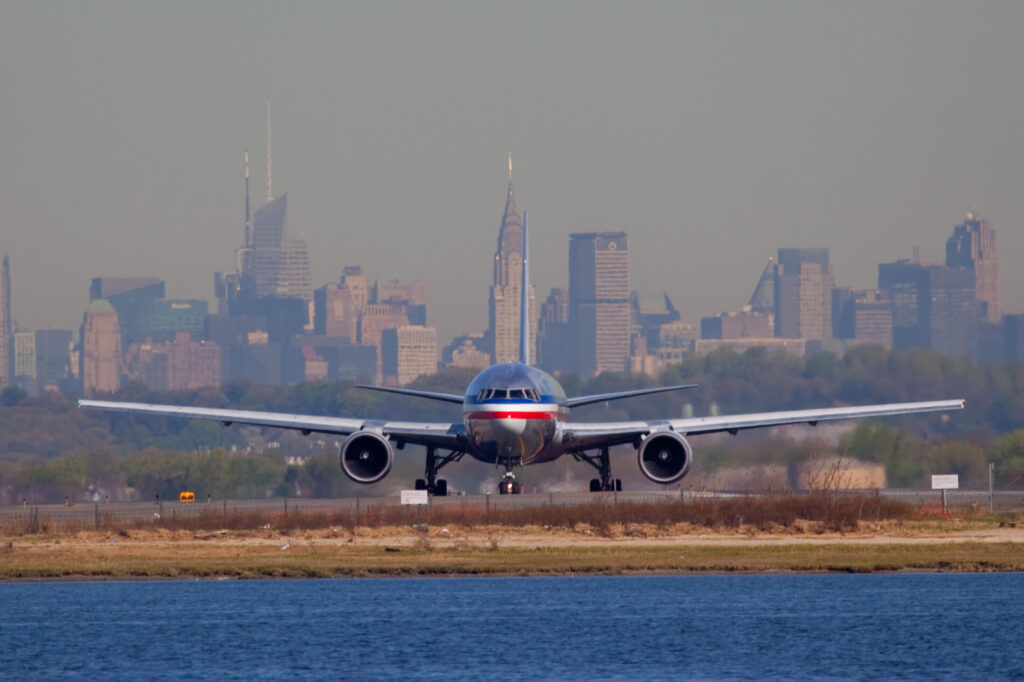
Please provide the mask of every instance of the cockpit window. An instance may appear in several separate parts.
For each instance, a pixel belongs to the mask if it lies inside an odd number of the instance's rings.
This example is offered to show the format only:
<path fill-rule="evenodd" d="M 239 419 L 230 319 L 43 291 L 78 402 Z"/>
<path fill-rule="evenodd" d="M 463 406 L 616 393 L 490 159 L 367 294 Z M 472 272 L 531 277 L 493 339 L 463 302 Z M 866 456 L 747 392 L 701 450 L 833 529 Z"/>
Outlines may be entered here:
<path fill-rule="evenodd" d="M 540 402 L 540 394 L 535 388 L 514 388 L 510 389 L 498 388 L 486 388 L 479 391 L 476 397 L 477 402 L 498 399 L 527 400 L 534 402 Z"/>

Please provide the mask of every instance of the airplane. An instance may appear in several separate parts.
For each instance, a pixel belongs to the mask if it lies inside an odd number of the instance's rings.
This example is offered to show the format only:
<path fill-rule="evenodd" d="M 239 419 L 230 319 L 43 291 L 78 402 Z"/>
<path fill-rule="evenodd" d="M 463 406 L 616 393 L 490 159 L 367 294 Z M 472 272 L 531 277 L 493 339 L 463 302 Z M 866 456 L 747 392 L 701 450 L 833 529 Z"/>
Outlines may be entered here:
<path fill-rule="evenodd" d="M 694 384 L 649 388 L 568 398 L 556 378 L 529 363 L 529 293 L 527 216 L 524 212 L 522 286 L 519 361 L 494 365 L 476 374 L 463 395 L 394 387 L 366 386 L 362 388 L 463 405 L 462 422 L 409 422 L 95 400 L 78 400 L 80 408 L 219 421 L 225 425 L 242 424 L 297 430 L 306 435 L 315 432 L 345 436 L 339 455 L 340 466 L 350 479 L 361 484 L 375 484 L 390 474 L 396 451 L 413 444 L 426 447 L 425 477 L 415 481 L 415 488 L 436 496 L 448 495 L 447 481 L 437 477 L 443 468 L 467 455 L 482 462 L 504 466 L 505 473 L 498 487 L 501 494 L 521 494 L 513 469 L 552 461 L 566 454 L 595 468 L 598 476 L 590 481 L 590 492 L 621 491 L 621 479 L 612 479 L 610 447 L 628 444 L 635 450 L 638 466 L 645 477 L 658 484 L 672 484 L 687 476 L 694 458 L 689 436 L 721 432 L 736 434 L 741 430 L 801 423 L 816 425 L 820 422 L 963 409 L 966 402 L 962 399 L 686 418 L 593 423 L 571 421 L 571 408 L 632 397 L 695 388 Z"/>

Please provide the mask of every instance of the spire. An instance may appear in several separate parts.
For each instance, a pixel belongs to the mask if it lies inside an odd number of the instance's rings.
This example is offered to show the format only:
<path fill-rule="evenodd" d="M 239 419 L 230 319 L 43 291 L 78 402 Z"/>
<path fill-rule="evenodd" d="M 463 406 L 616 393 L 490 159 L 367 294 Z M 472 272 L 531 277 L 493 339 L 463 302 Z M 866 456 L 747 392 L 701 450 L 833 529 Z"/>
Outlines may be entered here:
<path fill-rule="evenodd" d="M 245 223 L 244 227 L 245 235 L 244 248 L 251 248 L 251 231 L 252 225 L 251 218 L 249 185 L 250 179 L 248 150 L 244 149 L 244 154 L 245 174 L 244 178 L 245 190 Z"/>
<path fill-rule="evenodd" d="M 769 257 L 767 264 L 764 268 L 748 304 L 753 312 L 764 314 L 775 313 L 774 284 L 774 270 L 775 262 L 773 257 Z"/>
<path fill-rule="evenodd" d="M 512 156 L 510 151 L 508 157 L 508 184 L 506 205 L 501 224 L 501 228 L 499 234 L 499 251 L 507 228 L 512 225 L 522 227 L 522 221 L 517 209 L 515 201 L 512 177 Z M 514 247 L 520 246 L 515 243 Z"/>
<path fill-rule="evenodd" d="M 267 128 L 266 151 L 266 167 L 265 190 L 265 200 L 267 204 L 273 200 L 272 188 L 272 173 L 271 150 L 271 109 L 270 100 L 268 99 L 266 105 L 266 120 Z"/>

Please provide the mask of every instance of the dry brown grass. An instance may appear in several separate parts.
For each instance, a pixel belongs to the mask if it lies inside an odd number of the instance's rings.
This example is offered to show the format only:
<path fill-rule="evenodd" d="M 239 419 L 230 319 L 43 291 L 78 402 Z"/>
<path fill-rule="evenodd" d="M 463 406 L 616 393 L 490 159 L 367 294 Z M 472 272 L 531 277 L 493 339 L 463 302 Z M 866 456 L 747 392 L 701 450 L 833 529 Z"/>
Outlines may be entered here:
<path fill-rule="evenodd" d="M 569 530 L 585 523 L 598 536 L 609 537 L 619 528 L 624 535 L 636 534 L 641 526 L 650 525 L 663 529 L 684 523 L 695 527 L 737 529 L 743 527 L 765 532 L 809 522 L 821 532 L 854 531 L 860 523 L 919 518 L 922 512 L 918 507 L 877 496 L 836 494 L 821 492 L 808 495 L 751 496 L 694 500 L 673 500 L 647 503 L 598 501 L 572 506 L 546 505 L 509 509 L 495 509 L 479 504 L 414 507 L 391 505 L 368 505 L 357 510 L 224 511 L 213 508 L 191 515 L 181 515 L 126 522 L 101 512 L 98 529 L 94 521 L 55 524 L 40 515 L 39 534 L 63 534 L 96 529 L 111 533 L 148 528 L 189 531 L 274 529 L 280 531 L 332 528 L 376 528 L 419 524 L 460 526 L 470 528 L 483 526 L 560 528 Z M 17 536 L 28 534 L 28 524 L 13 521 L 0 528 L 0 535 Z"/>

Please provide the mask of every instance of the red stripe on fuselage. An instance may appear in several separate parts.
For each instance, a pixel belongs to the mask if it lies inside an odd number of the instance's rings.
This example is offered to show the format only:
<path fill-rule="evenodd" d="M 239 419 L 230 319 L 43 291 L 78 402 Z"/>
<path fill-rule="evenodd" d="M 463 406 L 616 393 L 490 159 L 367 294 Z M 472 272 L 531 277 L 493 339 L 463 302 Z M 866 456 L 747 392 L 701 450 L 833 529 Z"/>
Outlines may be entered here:
<path fill-rule="evenodd" d="M 557 418 L 558 412 L 524 411 L 519 411 L 510 410 L 506 411 L 480 411 L 468 413 L 466 419 L 546 419 L 553 420 Z"/>

